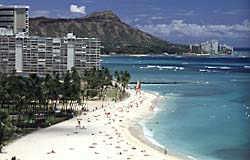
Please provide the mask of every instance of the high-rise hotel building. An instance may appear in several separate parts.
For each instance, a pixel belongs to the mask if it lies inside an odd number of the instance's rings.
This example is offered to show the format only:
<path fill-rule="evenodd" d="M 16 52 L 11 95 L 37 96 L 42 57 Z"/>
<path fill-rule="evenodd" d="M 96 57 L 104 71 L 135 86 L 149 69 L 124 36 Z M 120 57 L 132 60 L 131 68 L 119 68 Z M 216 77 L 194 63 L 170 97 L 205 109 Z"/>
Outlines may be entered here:
<path fill-rule="evenodd" d="M 11 73 L 14 71 L 19 74 L 26 75 L 33 74 L 37 74 L 43 76 L 47 74 L 58 73 L 63 74 L 69 70 L 73 67 L 81 74 L 83 74 L 85 70 L 88 70 L 92 68 L 99 68 L 100 64 L 100 41 L 96 38 L 78 38 L 71 33 L 70 33 L 65 37 L 60 38 L 28 36 L 28 25 L 21 29 L 23 27 L 14 27 L 17 26 L 22 26 L 14 23 L 22 24 L 27 21 L 21 16 L 17 16 L 17 18 L 12 18 L 14 19 L 13 24 L 10 20 L 8 24 L 2 20 L 7 18 L 6 14 L 11 14 L 15 15 L 17 14 L 15 9 L 19 9 L 22 8 L 23 13 L 28 13 L 28 7 L 14 6 L 16 7 L 1 7 L 0 14 L 0 28 L 13 29 L 13 34 L 6 34 L 7 32 L 0 32 L 0 72 L 5 73 Z"/>
<path fill-rule="evenodd" d="M 61 38 L 44 37 L 15 36 L 0 36 L 0 72 L 5 73 L 10 73 L 14 71 L 18 73 L 25 74 L 35 74 L 42 75 L 51 74 L 54 72 L 62 74 L 68 71 L 74 66 L 80 74 L 83 74 L 85 70 L 88 70 L 92 68 L 99 68 L 100 64 L 100 41 L 95 38 L 77 38 L 72 34 L 68 34 L 67 37 Z"/>
<path fill-rule="evenodd" d="M 26 35 L 30 34 L 29 33 L 29 6 L 20 6 L 14 5 L 12 6 L 0 6 L 0 35 L 11 35 L 19 33 L 23 33 Z"/>

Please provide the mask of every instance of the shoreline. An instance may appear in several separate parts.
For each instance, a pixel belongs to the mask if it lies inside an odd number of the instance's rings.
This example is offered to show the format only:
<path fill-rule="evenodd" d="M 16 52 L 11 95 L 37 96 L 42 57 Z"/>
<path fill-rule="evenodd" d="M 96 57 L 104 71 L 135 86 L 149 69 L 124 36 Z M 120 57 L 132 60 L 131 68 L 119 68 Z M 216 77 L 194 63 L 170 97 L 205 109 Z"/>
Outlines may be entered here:
<path fill-rule="evenodd" d="M 150 120 L 155 113 L 155 108 L 157 108 L 157 106 L 162 97 L 158 97 L 159 95 L 159 93 L 150 91 L 143 91 L 143 93 L 146 93 L 156 97 L 150 102 L 151 104 L 146 106 L 147 110 L 145 109 L 144 110 L 141 115 L 137 115 L 140 117 L 136 120 L 132 121 L 128 128 L 128 134 L 131 134 L 128 136 L 132 136 L 138 140 L 142 143 L 155 150 L 161 154 L 166 156 L 168 158 L 166 159 L 181 160 L 190 160 L 189 158 L 179 154 L 169 151 L 168 148 L 166 148 L 160 144 L 152 137 L 149 137 L 146 135 L 142 125 L 139 123 L 141 122 L 148 119 Z M 164 154 L 165 150 L 167 150 L 167 155 Z M 150 106 L 150 105 L 153 107 L 152 109 Z"/>
<path fill-rule="evenodd" d="M 103 54 L 99 56 L 102 57 L 120 57 L 124 56 L 133 57 L 144 57 L 159 56 L 166 56 L 163 54 Z"/>
<path fill-rule="evenodd" d="M 148 93 L 157 97 L 152 101 L 151 102 L 152 106 L 154 106 L 152 111 L 147 111 L 145 110 L 140 116 L 140 118 L 135 121 L 132 121 L 132 122 L 128 128 L 128 131 L 130 135 L 137 139 L 142 143 L 143 143 L 149 147 L 159 152 L 159 153 L 164 155 L 165 150 L 167 150 L 167 155 L 166 155 L 168 159 L 185 160 L 189 160 L 192 158 L 188 158 L 188 155 L 182 155 L 169 151 L 168 148 L 166 148 L 157 142 L 153 137 L 147 137 L 149 136 L 145 135 L 144 126 L 139 122 L 146 121 L 152 119 L 152 118 L 157 111 L 154 110 L 156 109 L 158 104 L 157 103 L 162 100 L 162 97 L 158 97 L 160 96 L 158 92 L 146 91 L 144 91 L 144 93 Z"/>
<path fill-rule="evenodd" d="M 148 141 L 144 135 L 142 128 L 136 128 L 136 124 L 143 118 L 150 116 L 150 114 L 155 113 L 149 108 L 153 105 L 153 101 L 157 99 L 157 95 L 152 93 L 144 92 L 140 94 L 136 94 L 131 89 L 129 98 L 114 104 L 110 104 L 105 108 L 99 109 L 93 112 L 89 112 L 85 115 L 78 116 L 71 119 L 44 129 L 40 129 L 17 140 L 5 147 L 4 152 L 0 154 L 0 159 L 9 160 L 15 155 L 17 159 L 24 160 L 53 160 L 65 160 L 72 159 L 76 160 L 89 159 L 101 160 L 108 159 L 128 159 L 163 160 L 178 160 L 183 159 L 170 154 L 165 155 L 156 148 Z M 79 118 L 82 122 L 80 126 L 76 126 Z"/>

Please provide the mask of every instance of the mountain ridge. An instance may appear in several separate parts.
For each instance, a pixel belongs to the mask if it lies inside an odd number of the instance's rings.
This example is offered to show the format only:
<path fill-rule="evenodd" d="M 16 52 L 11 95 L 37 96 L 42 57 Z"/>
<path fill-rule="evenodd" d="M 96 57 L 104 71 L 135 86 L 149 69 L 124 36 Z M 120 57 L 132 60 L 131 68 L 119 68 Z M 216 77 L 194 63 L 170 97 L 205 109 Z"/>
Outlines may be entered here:
<path fill-rule="evenodd" d="M 104 54 L 114 53 L 121 54 L 150 54 L 173 53 L 182 53 L 188 51 L 188 46 L 184 45 L 174 44 L 170 42 L 160 39 L 138 29 L 134 28 L 127 24 L 122 21 L 116 14 L 109 10 L 110 11 L 95 12 L 90 14 L 83 17 L 71 19 L 61 18 L 56 19 L 43 17 L 30 18 L 30 35 L 35 36 L 63 37 L 69 32 L 73 32 L 77 37 L 95 37 L 100 39 L 103 46 L 101 53 Z"/>

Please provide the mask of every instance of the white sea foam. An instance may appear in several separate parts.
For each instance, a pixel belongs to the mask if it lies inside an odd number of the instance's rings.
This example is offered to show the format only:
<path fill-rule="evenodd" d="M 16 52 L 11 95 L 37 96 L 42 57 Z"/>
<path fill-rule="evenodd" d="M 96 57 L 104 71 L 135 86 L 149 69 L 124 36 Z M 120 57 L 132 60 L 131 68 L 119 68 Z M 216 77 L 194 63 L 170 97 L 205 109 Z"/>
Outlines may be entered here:
<path fill-rule="evenodd" d="M 225 66 L 220 67 L 212 66 L 205 66 L 205 68 L 212 69 L 222 69 L 226 70 L 227 69 L 231 69 L 231 67 Z"/>
<path fill-rule="evenodd" d="M 150 137 L 146 137 L 151 143 L 155 145 L 165 149 L 165 147 L 157 142 L 156 140 Z"/>
<path fill-rule="evenodd" d="M 168 69 L 180 70 L 184 70 L 184 68 L 182 65 L 181 67 L 175 66 L 164 66 L 156 65 L 158 66 L 152 65 L 148 65 L 145 67 L 141 66 L 138 68 L 143 69 L 158 68 L 159 70 Z"/>
<path fill-rule="evenodd" d="M 207 70 L 203 69 L 198 70 L 201 72 L 207 72 Z"/>
<path fill-rule="evenodd" d="M 205 66 L 205 68 L 211 69 L 215 69 L 219 67 L 211 66 Z"/>
<path fill-rule="evenodd" d="M 146 92 L 148 92 L 154 94 L 158 96 L 160 95 L 159 92 L 146 90 Z"/>
<path fill-rule="evenodd" d="M 218 68 L 222 69 L 231 69 L 231 67 L 225 66 L 221 67 Z"/>
<path fill-rule="evenodd" d="M 142 126 L 144 133 L 144 135 L 148 137 L 153 137 L 153 135 L 152 130 L 151 132 L 148 128 L 147 129 L 143 123 L 143 128 Z"/>
<path fill-rule="evenodd" d="M 172 66 L 157 66 L 157 68 L 162 69 L 169 69 L 180 70 L 184 70 L 184 67 Z"/>
<path fill-rule="evenodd" d="M 147 139 L 153 144 L 159 147 L 164 148 L 166 148 L 164 146 L 159 143 L 154 139 L 153 138 L 153 132 L 148 129 L 145 127 L 143 127 L 144 134 Z"/>
<path fill-rule="evenodd" d="M 189 155 L 186 157 L 193 160 L 196 160 L 196 158 Z"/>
<path fill-rule="evenodd" d="M 152 65 L 148 65 L 145 67 L 141 66 L 138 68 L 143 69 L 156 68 L 156 66 Z"/>
<path fill-rule="evenodd" d="M 147 65 L 147 68 L 156 68 L 156 66 L 152 65 Z"/>
<path fill-rule="evenodd" d="M 184 67 L 179 67 L 180 70 L 184 70 Z"/>
<path fill-rule="evenodd" d="M 170 93 L 166 93 L 165 96 L 178 96 L 180 94 L 176 94 L 171 92 Z"/>
<path fill-rule="evenodd" d="M 164 69 L 174 69 L 176 67 L 174 66 L 157 66 L 157 68 L 158 68 L 161 69 L 159 68 Z"/>
<path fill-rule="evenodd" d="M 152 110 L 156 113 L 160 111 L 161 110 L 157 107 L 156 107 Z"/>
<path fill-rule="evenodd" d="M 250 69 L 250 66 L 244 66 L 244 68 Z"/>
<path fill-rule="evenodd" d="M 211 71 L 215 73 L 220 72 L 218 71 L 212 70 L 214 71 Z"/>
<path fill-rule="evenodd" d="M 182 56 L 174 56 L 177 58 L 182 58 Z"/>

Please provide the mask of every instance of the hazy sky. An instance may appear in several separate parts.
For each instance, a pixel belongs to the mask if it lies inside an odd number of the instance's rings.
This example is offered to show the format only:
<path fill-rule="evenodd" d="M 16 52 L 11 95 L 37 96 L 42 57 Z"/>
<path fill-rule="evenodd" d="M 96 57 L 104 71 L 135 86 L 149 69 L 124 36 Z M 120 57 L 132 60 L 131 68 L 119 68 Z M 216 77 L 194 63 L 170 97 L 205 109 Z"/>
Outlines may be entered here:
<path fill-rule="evenodd" d="M 25 4 L 30 6 L 30 16 L 33 17 L 42 16 L 58 18 L 80 17 L 93 12 L 107 10 L 111 10 L 115 13 L 125 22 L 132 26 L 157 36 L 163 39 L 178 43 L 188 43 L 201 42 L 206 40 L 217 39 L 224 43 L 238 47 L 250 47 L 250 0 L 70 0 L 0 0 L 0 4 L 6 5 L 9 4 Z"/>

